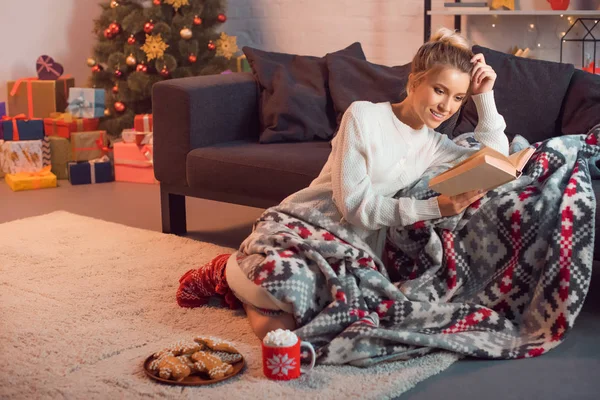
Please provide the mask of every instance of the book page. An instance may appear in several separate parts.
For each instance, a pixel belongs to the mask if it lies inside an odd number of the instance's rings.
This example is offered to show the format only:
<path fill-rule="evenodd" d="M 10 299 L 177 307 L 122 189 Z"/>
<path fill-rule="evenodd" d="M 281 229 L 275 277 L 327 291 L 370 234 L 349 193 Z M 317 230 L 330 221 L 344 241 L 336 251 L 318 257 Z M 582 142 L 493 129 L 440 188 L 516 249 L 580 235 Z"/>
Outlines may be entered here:
<path fill-rule="evenodd" d="M 508 158 L 511 163 L 517 171 L 521 172 L 535 151 L 535 149 L 531 147 L 527 147 L 529 148 L 524 149 L 509 156 Z"/>

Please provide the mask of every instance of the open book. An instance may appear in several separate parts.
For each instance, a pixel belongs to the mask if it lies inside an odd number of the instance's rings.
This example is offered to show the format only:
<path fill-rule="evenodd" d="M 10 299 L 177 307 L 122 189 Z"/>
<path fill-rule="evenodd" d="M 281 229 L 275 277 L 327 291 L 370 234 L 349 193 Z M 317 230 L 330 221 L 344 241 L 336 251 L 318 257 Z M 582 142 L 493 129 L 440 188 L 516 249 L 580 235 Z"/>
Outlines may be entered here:
<path fill-rule="evenodd" d="M 516 179 L 521 175 L 522 170 L 533 154 L 535 149 L 531 147 L 524 149 L 509 156 L 505 156 L 489 147 L 484 147 L 452 168 L 433 178 L 429 182 L 429 187 L 439 193 L 448 196 L 452 196 L 475 190 L 491 190 L 501 185 Z"/>

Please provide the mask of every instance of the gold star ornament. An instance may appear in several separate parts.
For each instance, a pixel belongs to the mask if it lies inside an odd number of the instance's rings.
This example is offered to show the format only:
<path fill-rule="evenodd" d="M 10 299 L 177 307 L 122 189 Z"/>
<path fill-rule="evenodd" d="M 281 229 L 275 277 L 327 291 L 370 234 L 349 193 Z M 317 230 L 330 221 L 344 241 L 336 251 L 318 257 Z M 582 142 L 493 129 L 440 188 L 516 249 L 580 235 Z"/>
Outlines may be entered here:
<path fill-rule="evenodd" d="M 237 37 L 228 35 L 224 32 L 222 32 L 219 39 L 217 39 L 216 44 L 217 46 L 216 55 L 224 57 L 228 60 L 232 58 L 235 53 L 239 50 L 237 44 Z"/>
<path fill-rule="evenodd" d="M 175 10 L 176 11 L 180 8 L 184 6 L 189 5 L 189 0 L 164 0 L 165 3 L 171 5 Z"/>
<path fill-rule="evenodd" d="M 493 10 L 509 10 L 514 11 L 515 9 L 515 0 L 492 0 L 490 8 Z"/>
<path fill-rule="evenodd" d="M 148 60 L 156 59 L 163 58 L 165 50 L 169 47 L 162 39 L 161 34 L 151 35 L 147 34 L 145 43 L 141 48 L 146 54 Z"/>

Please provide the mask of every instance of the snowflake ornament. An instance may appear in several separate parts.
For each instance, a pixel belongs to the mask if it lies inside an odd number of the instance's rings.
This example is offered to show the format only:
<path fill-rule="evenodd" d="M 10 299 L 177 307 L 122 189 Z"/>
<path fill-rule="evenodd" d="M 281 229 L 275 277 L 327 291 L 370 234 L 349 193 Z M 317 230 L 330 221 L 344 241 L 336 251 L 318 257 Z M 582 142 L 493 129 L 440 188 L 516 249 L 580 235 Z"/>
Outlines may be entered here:
<path fill-rule="evenodd" d="M 164 0 L 165 3 L 171 5 L 175 10 L 176 11 L 180 8 L 184 6 L 189 5 L 189 0 Z"/>
<path fill-rule="evenodd" d="M 239 50 L 237 44 L 237 37 L 228 35 L 224 32 L 222 32 L 220 38 L 216 42 L 217 46 L 216 55 L 224 57 L 229 60 Z"/>
<path fill-rule="evenodd" d="M 296 363 L 294 359 L 288 357 L 288 353 L 281 356 L 281 357 L 277 355 L 273 355 L 273 357 L 267 360 L 267 367 L 271 370 L 274 375 L 288 375 L 288 371 L 296 367 Z"/>
<path fill-rule="evenodd" d="M 155 58 L 163 58 L 165 50 L 169 47 L 162 39 L 161 34 L 151 35 L 147 34 L 145 43 L 141 48 L 146 54 L 148 60 L 151 60 Z"/>

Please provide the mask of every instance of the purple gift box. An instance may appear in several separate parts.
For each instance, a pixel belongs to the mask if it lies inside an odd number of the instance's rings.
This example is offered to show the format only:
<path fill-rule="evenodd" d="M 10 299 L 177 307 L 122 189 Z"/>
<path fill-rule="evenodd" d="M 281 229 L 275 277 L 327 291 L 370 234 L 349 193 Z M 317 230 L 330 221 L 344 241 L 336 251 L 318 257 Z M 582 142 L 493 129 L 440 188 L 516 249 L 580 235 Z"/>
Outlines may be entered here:
<path fill-rule="evenodd" d="M 6 103 L 4 102 L 0 102 L 0 118 L 1 118 L 6 115 Z"/>

